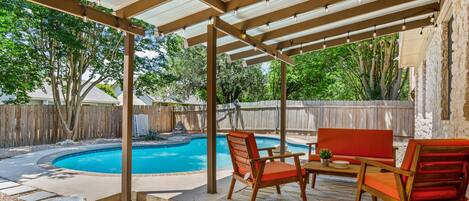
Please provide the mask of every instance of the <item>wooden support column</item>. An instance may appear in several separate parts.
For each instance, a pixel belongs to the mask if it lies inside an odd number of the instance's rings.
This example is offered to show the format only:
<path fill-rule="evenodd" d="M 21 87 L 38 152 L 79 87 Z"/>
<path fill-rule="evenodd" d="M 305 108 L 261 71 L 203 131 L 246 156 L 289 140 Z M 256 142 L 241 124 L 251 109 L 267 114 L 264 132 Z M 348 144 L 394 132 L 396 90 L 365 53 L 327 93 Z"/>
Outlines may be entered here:
<path fill-rule="evenodd" d="M 287 98 L 286 83 L 286 75 L 287 65 L 285 62 L 281 62 L 281 90 L 280 111 L 280 153 L 282 156 L 285 152 L 286 138 L 286 102 Z"/>
<path fill-rule="evenodd" d="M 122 123 L 122 164 L 121 187 L 121 201 L 131 201 L 131 195 L 132 171 L 131 167 L 132 159 L 132 132 L 133 98 L 133 75 L 134 53 L 134 35 L 130 33 L 125 33 L 125 37 L 124 42 L 125 46 L 124 63 L 124 72 L 123 95 L 123 105 L 122 112 L 123 110 Z"/>
<path fill-rule="evenodd" d="M 207 181 L 208 193 L 213 194 L 217 193 L 216 178 L 216 113 L 216 45 L 217 36 L 216 38 L 217 30 L 213 24 L 209 24 L 207 27 L 207 164 Z"/>

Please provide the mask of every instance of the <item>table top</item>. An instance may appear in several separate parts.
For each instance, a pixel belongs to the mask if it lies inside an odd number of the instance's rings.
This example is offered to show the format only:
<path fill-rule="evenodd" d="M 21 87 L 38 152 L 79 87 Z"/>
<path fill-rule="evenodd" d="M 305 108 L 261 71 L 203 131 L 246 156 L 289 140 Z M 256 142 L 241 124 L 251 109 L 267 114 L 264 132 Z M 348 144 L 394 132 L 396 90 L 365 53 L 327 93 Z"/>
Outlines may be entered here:
<path fill-rule="evenodd" d="M 335 169 L 334 164 L 330 163 L 328 167 L 322 166 L 320 162 L 316 161 L 310 161 L 303 165 L 303 168 L 310 171 L 322 173 L 331 173 L 356 175 L 359 173 L 361 166 L 359 165 L 350 164 L 349 163 L 348 168 L 336 168 Z M 367 172 L 380 172 L 381 168 L 376 167 L 372 166 L 367 166 Z"/>

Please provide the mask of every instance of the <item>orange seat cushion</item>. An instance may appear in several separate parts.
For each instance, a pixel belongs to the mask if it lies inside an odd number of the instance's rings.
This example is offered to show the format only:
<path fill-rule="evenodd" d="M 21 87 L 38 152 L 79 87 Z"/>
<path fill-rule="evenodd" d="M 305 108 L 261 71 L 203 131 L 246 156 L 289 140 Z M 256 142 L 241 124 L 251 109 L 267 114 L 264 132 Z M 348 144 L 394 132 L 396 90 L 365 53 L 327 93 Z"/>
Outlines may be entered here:
<path fill-rule="evenodd" d="M 398 192 L 395 178 L 393 173 L 366 173 L 364 183 L 367 186 L 377 190 L 395 199 L 399 199 L 399 195 Z M 454 187 L 448 187 L 431 187 L 419 188 L 415 187 L 412 192 L 411 199 L 416 201 L 423 200 L 435 200 L 456 199 L 457 194 L 458 190 Z"/>
<path fill-rule="evenodd" d="M 352 164 L 360 164 L 361 162 L 355 158 L 359 157 L 357 156 L 336 155 L 333 155 L 332 160 L 332 161 L 339 160 L 347 161 L 351 163 Z M 393 158 L 384 158 L 368 157 L 364 157 L 360 156 L 360 157 L 383 163 L 389 165 L 394 166 L 395 164 L 395 162 Z M 320 161 L 320 157 L 317 155 L 311 155 L 309 159 L 311 161 Z"/>
<path fill-rule="evenodd" d="M 282 162 L 274 161 L 276 162 L 270 162 L 266 163 L 263 176 L 262 177 L 262 181 L 269 181 L 288 178 L 295 177 L 297 176 L 297 170 L 295 165 L 290 164 Z M 305 176 L 305 169 L 301 168 L 302 174 L 302 176 Z"/>

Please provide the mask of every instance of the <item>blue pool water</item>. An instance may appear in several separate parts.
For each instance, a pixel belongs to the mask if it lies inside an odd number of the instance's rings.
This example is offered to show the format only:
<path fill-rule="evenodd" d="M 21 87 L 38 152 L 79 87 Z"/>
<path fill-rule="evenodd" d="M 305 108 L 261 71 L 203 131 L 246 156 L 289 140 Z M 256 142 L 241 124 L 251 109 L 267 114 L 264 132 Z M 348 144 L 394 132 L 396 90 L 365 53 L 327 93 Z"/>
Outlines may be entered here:
<path fill-rule="evenodd" d="M 161 146 L 147 146 L 133 147 L 132 156 L 132 172 L 136 174 L 144 174 L 167 173 L 195 171 L 206 170 L 207 161 L 206 152 L 207 142 L 206 138 L 194 138 L 188 144 Z M 121 173 L 121 148 L 113 148 L 111 149 L 105 149 L 81 152 L 60 157 L 53 161 L 53 166 L 82 171 L 105 173 Z M 217 169 L 228 169 L 232 166 L 226 139 L 224 136 L 218 136 L 216 148 L 217 150 Z M 255 137 L 259 148 L 272 147 L 279 144 L 279 139 L 263 137 Z M 288 143 L 288 150 L 294 152 L 307 152 L 307 147 L 303 145 L 292 144 Z"/>

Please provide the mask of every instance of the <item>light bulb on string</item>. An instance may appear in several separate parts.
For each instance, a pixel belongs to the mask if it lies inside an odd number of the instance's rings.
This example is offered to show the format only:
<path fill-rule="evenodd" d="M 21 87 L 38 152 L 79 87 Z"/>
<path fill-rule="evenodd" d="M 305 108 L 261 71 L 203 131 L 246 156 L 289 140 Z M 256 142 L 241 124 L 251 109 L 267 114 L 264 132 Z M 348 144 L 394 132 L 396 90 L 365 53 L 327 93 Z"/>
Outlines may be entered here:
<path fill-rule="evenodd" d="M 350 43 L 350 34 L 351 33 L 347 32 L 347 37 L 346 42 L 349 43 Z"/>
<path fill-rule="evenodd" d="M 327 3 L 324 7 L 324 9 L 326 13 L 330 11 L 329 10 Z"/>

